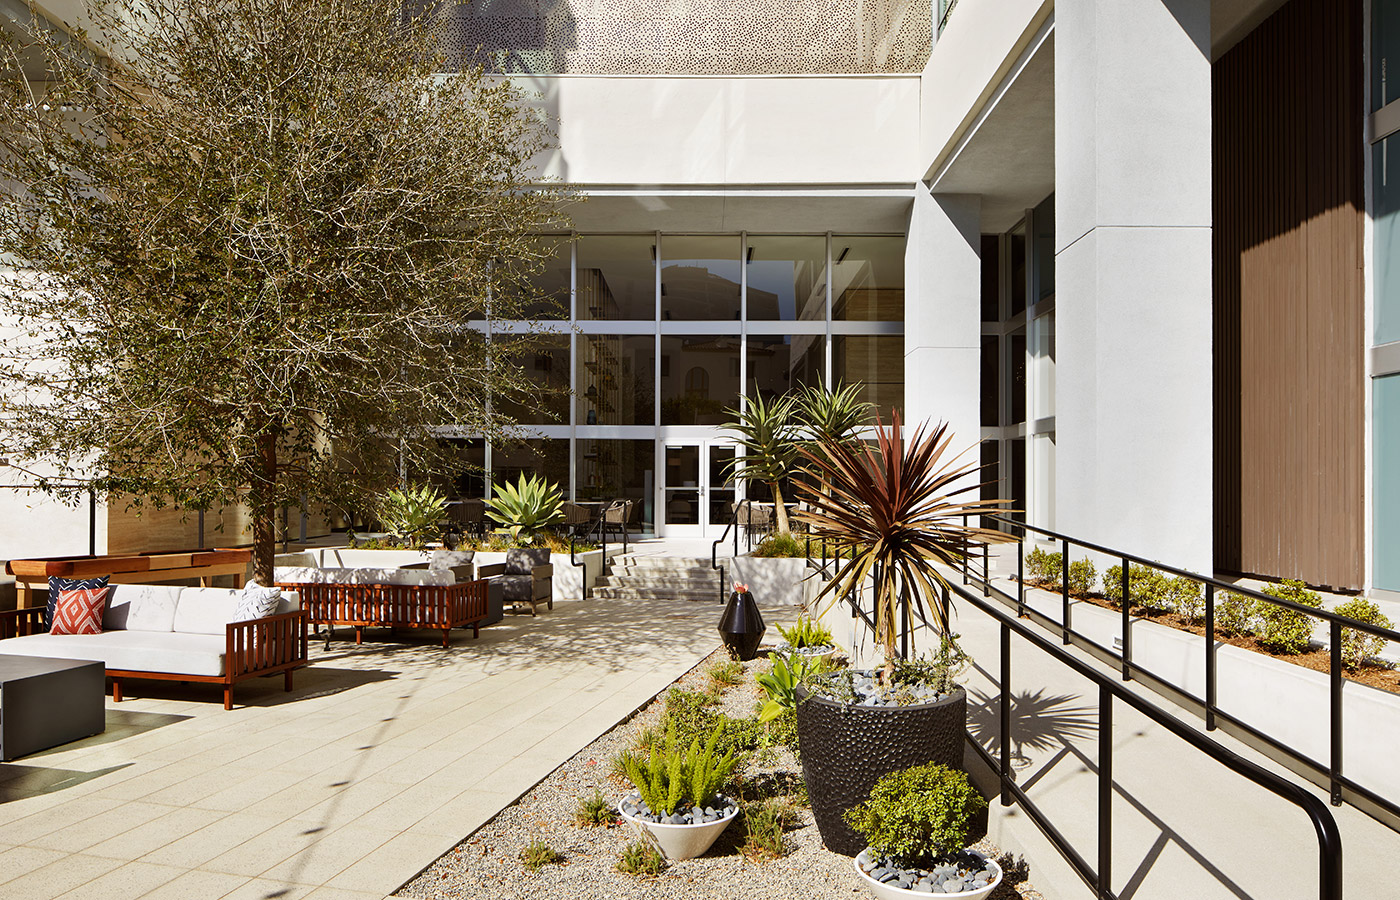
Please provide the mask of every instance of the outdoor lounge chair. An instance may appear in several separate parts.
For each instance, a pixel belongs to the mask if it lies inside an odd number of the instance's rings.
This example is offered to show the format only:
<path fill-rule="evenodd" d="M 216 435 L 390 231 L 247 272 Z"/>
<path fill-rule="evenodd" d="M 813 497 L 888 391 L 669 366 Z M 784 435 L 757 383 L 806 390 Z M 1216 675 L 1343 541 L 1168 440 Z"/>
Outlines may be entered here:
<path fill-rule="evenodd" d="M 483 566 L 479 569 L 479 575 L 501 585 L 503 593 L 503 602 L 517 606 L 526 604 L 530 606 L 532 616 L 537 614 L 537 606 L 544 602 L 552 611 L 552 578 L 553 566 L 549 562 L 549 549 L 512 549 L 507 552 L 505 563 Z"/>

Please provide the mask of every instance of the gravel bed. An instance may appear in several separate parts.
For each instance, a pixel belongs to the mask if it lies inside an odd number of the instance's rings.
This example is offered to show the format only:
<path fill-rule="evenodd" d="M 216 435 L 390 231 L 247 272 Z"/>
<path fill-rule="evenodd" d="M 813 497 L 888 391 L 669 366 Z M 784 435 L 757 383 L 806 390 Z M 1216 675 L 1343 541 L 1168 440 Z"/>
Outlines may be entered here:
<path fill-rule="evenodd" d="M 746 835 L 742 815 L 732 823 L 707 854 L 697 859 L 672 863 L 656 877 L 628 876 L 613 868 L 626 845 L 637 839 L 629 826 L 581 827 L 574 824 L 574 812 L 580 798 L 591 797 L 596 787 L 614 806 L 632 787 L 609 776 L 612 756 L 633 746 L 640 731 L 659 722 L 664 706 L 664 693 L 637 715 L 592 743 L 405 886 L 396 896 L 429 900 L 504 900 L 545 897 L 597 900 L 622 897 L 631 900 L 731 900 L 737 898 L 801 897 L 819 900 L 868 896 L 858 882 L 850 858 L 829 852 L 823 847 L 809 808 L 795 807 L 786 856 L 768 861 L 751 861 L 738 850 Z M 789 750 L 762 751 L 743 773 L 739 792 L 750 799 L 800 785 L 799 768 Z M 765 658 L 744 664 L 743 683 L 725 690 L 716 709 L 736 718 L 753 714 L 759 692 L 752 675 L 768 665 Z M 1025 865 L 1013 865 L 1005 882 L 993 896 L 998 900 L 1044 900 L 1025 880 Z M 563 861 L 528 873 L 519 859 L 522 848 L 535 841 L 543 841 L 563 856 Z M 705 689 L 711 664 L 727 659 L 722 648 L 677 682 L 682 688 Z M 974 848 L 996 858 L 1000 851 L 983 841 Z"/>

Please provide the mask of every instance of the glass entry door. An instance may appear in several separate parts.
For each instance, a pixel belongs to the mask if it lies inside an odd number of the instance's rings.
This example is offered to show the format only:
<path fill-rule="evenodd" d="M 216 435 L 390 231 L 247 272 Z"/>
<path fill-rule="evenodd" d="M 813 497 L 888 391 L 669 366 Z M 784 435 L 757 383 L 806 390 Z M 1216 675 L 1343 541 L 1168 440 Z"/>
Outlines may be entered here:
<path fill-rule="evenodd" d="M 732 468 L 735 451 L 732 444 L 716 441 L 668 441 L 664 442 L 662 495 L 658 519 L 662 535 L 672 537 L 718 537 L 730 520 L 732 506 L 736 497 Z"/>

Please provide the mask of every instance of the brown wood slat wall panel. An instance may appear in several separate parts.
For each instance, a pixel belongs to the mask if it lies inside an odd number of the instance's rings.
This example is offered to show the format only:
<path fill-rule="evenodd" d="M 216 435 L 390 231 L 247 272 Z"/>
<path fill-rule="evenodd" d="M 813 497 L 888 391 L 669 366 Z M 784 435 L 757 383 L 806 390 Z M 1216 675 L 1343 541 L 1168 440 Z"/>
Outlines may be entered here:
<path fill-rule="evenodd" d="M 1364 575 L 1364 355 L 1363 235 L 1364 193 L 1362 4 L 1357 0 L 1322 3 L 1292 0 L 1213 66 L 1215 546 L 1219 571 L 1302 579 L 1313 584 L 1348 589 L 1361 588 Z"/>

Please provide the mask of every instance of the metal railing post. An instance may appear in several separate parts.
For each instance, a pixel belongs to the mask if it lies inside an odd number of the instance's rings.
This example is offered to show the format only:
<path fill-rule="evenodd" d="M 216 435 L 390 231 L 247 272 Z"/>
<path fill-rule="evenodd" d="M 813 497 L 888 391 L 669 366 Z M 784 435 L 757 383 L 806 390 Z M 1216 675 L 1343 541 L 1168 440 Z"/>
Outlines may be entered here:
<path fill-rule="evenodd" d="M 1121 676 L 1124 681 L 1132 681 L 1131 664 L 1131 619 L 1130 576 L 1129 560 L 1125 558 L 1121 560 L 1122 565 L 1121 580 L 1122 619 L 1121 658 Z"/>
<path fill-rule="evenodd" d="M 1068 562 L 1070 547 L 1068 540 L 1063 540 L 1062 545 L 1062 582 L 1061 586 L 1062 598 L 1062 643 L 1068 646 L 1071 642 L 1071 615 L 1068 570 Z"/>
<path fill-rule="evenodd" d="M 1205 719 L 1207 731 L 1213 731 L 1217 727 L 1215 714 L 1217 698 L 1217 656 L 1215 636 L 1215 585 L 1207 584 L 1205 590 L 1206 616 L 1206 675 L 1205 698 Z"/>
<path fill-rule="evenodd" d="M 1333 620 L 1331 624 L 1330 645 L 1330 723 L 1330 765 L 1329 770 L 1330 798 L 1332 806 L 1339 806 L 1343 803 L 1341 781 L 1343 767 L 1342 702 L 1342 627 L 1340 622 Z"/>
<path fill-rule="evenodd" d="M 983 572 L 983 593 L 984 597 L 991 597 L 991 590 L 989 568 L 989 544 L 984 542 L 982 546 Z"/>
<path fill-rule="evenodd" d="M 1099 897 L 1109 900 L 1113 897 L 1111 889 L 1112 824 L 1112 797 L 1113 793 L 1112 770 L 1113 745 L 1112 726 L 1112 694 L 1102 684 L 1099 689 L 1098 792 L 1098 843 L 1097 892 Z"/>
<path fill-rule="evenodd" d="M 725 602 L 725 586 L 726 582 L 725 575 L 725 568 L 723 563 L 720 563 L 718 567 L 719 579 L 719 603 L 722 604 Z"/>
<path fill-rule="evenodd" d="M 1024 616 L 1025 589 L 1024 584 L 1024 531 L 1022 537 L 1018 540 L 1017 567 L 1017 614 L 1018 618 Z"/>
<path fill-rule="evenodd" d="M 1011 806 L 1013 799 L 1011 791 L 1011 748 L 1012 744 L 1011 729 L 1011 633 L 1009 625 L 1002 621 L 1000 632 L 1000 694 L 999 707 L 1001 738 L 1000 755 L 1000 802 L 1003 807 Z"/>

